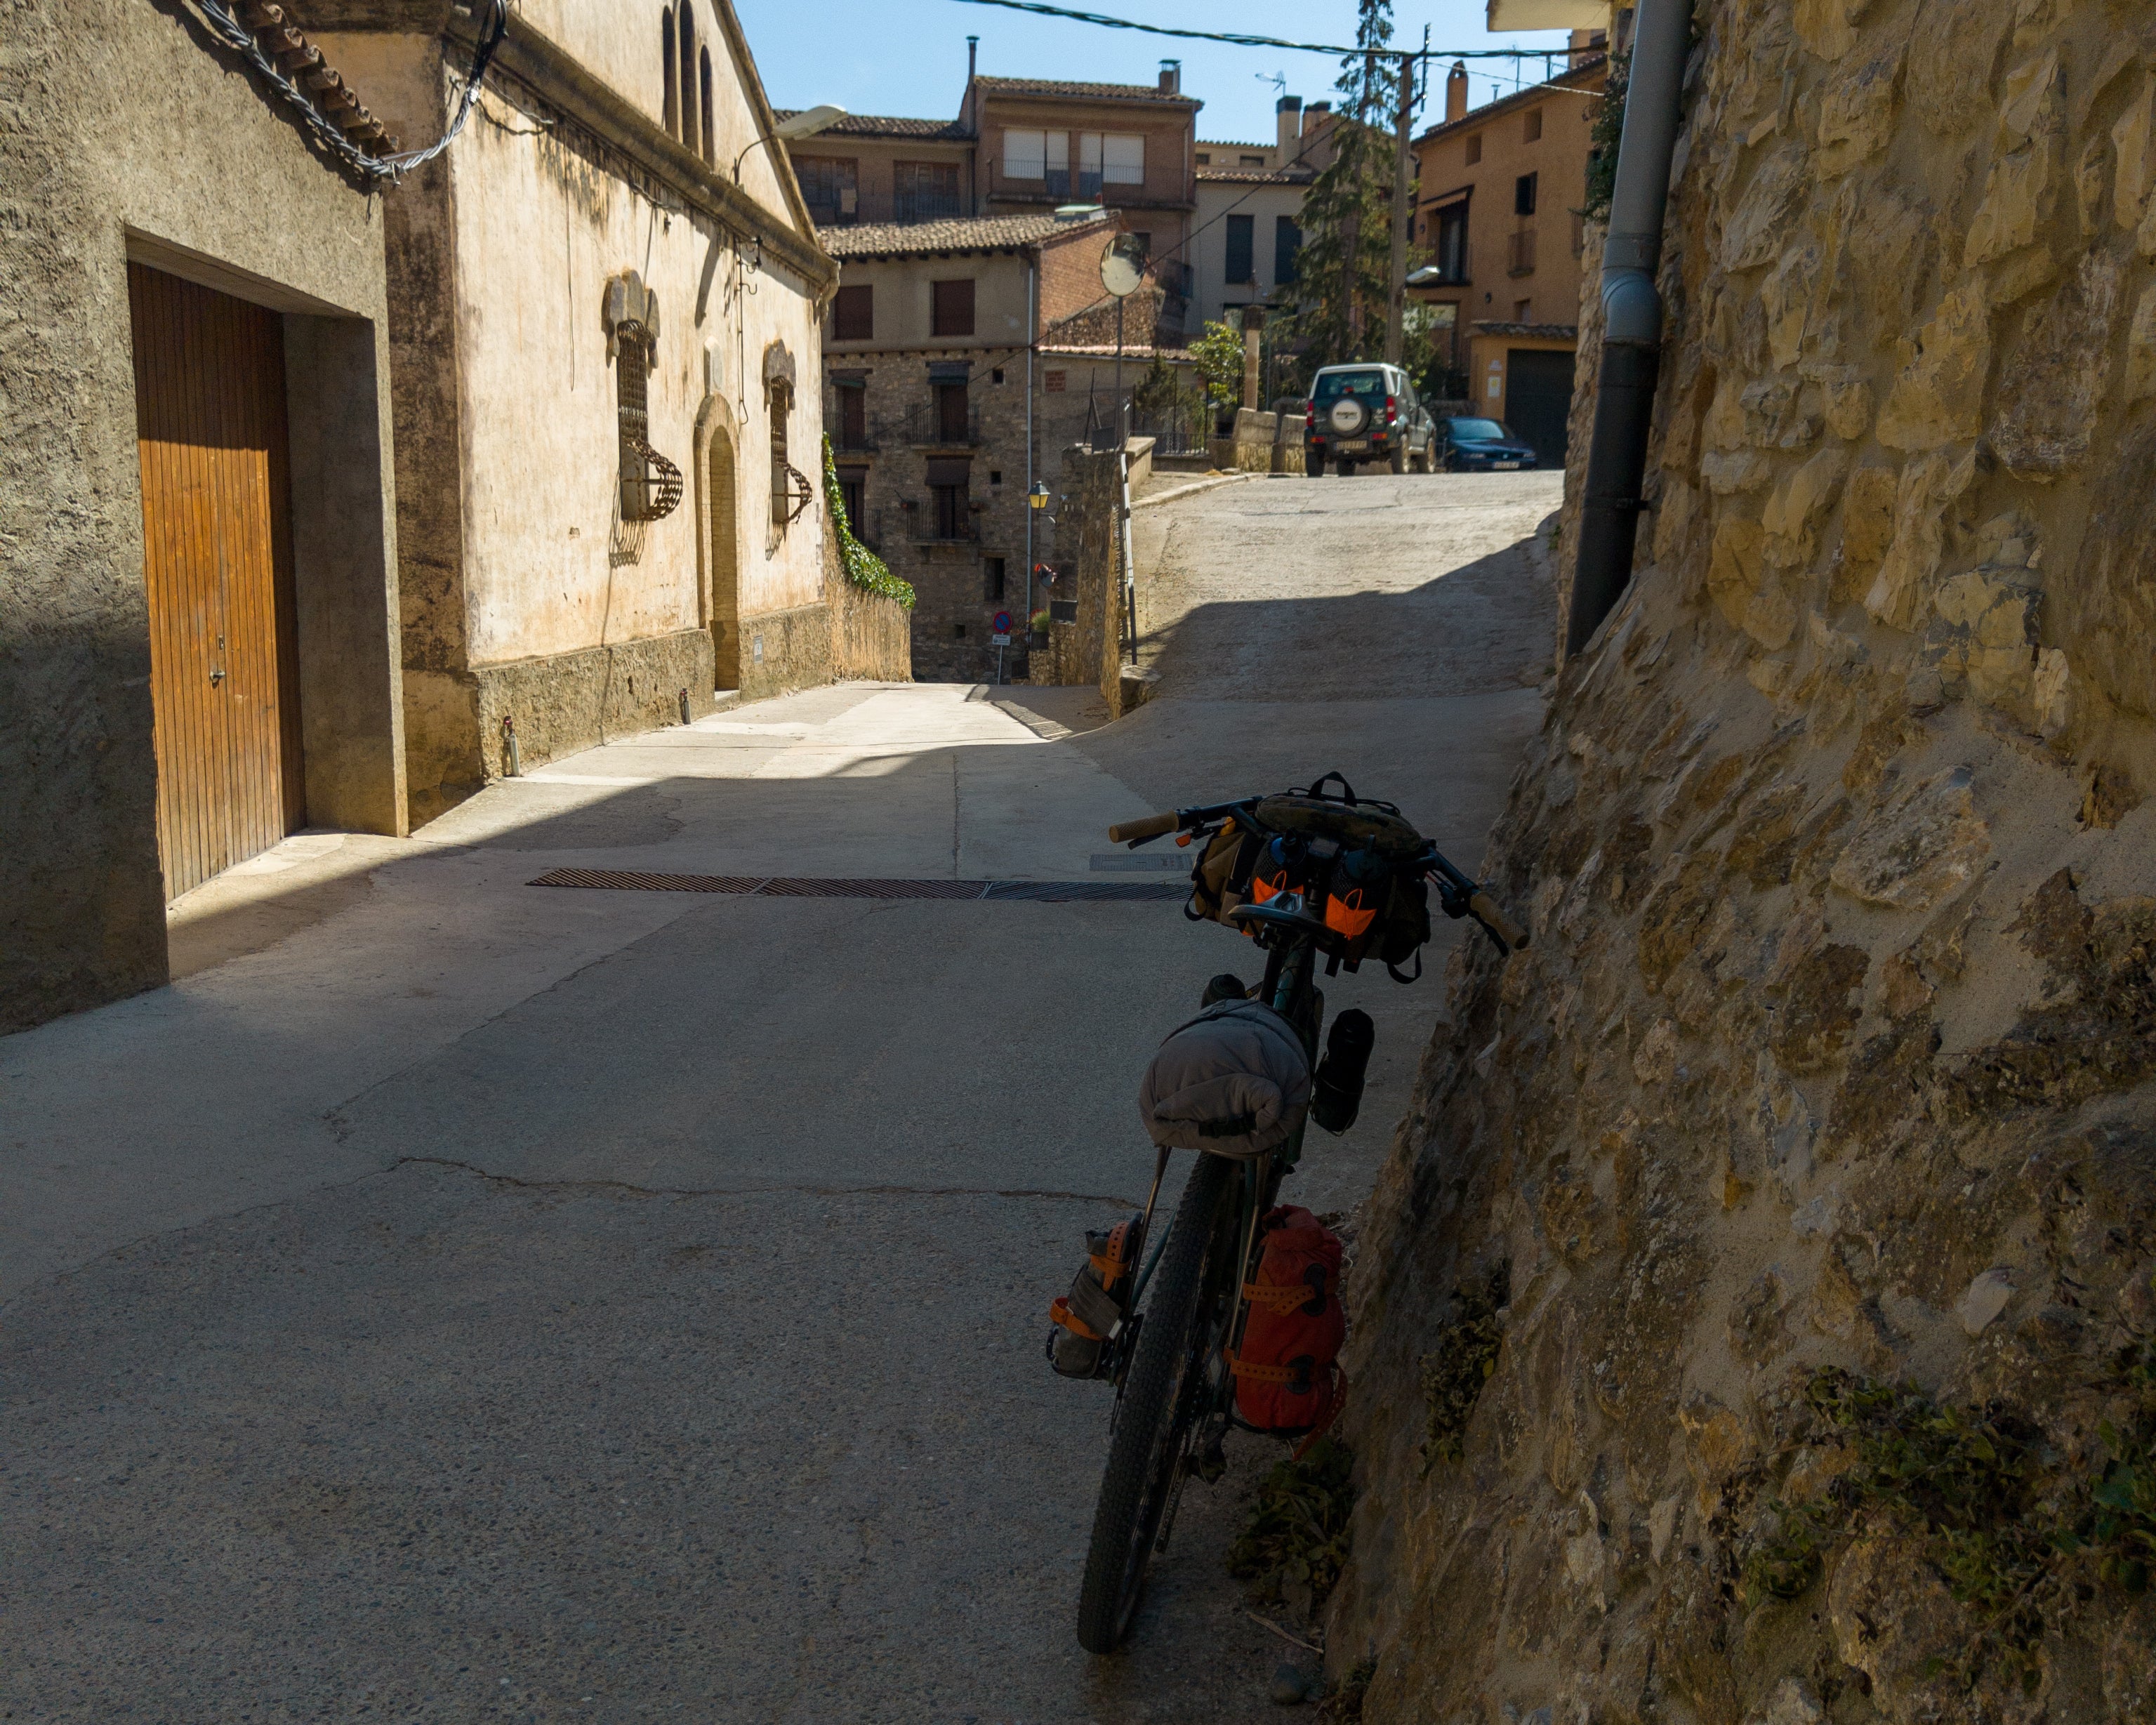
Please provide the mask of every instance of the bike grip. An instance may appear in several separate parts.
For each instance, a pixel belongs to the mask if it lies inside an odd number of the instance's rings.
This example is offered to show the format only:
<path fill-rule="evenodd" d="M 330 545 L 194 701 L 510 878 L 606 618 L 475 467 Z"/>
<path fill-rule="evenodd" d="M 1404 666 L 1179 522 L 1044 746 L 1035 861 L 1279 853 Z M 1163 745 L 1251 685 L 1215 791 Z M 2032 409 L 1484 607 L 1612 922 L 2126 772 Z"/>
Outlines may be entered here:
<path fill-rule="evenodd" d="M 1108 838 L 1114 842 L 1127 842 L 1157 837 L 1173 831 L 1178 828 L 1179 817 L 1172 812 L 1111 825 L 1108 829 Z"/>
<path fill-rule="evenodd" d="M 1468 900 L 1469 912 L 1496 935 L 1509 951 L 1522 950 L 1528 946 L 1530 937 L 1527 932 L 1513 925 L 1487 893 L 1478 890 Z"/>

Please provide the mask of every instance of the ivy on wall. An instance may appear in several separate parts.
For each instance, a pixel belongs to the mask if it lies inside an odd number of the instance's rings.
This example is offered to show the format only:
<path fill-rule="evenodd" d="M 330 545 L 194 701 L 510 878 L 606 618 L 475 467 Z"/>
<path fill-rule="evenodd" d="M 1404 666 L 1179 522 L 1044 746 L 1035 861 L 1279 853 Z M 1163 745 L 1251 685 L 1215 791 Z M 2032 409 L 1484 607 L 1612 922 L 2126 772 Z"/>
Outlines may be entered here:
<path fill-rule="evenodd" d="M 855 536 L 850 523 L 836 470 L 832 442 L 827 434 L 824 439 L 824 477 L 825 497 L 834 527 L 844 572 L 850 582 L 865 591 L 893 598 L 910 611 L 916 603 L 916 591 L 911 583 L 891 574 L 885 562 Z"/>

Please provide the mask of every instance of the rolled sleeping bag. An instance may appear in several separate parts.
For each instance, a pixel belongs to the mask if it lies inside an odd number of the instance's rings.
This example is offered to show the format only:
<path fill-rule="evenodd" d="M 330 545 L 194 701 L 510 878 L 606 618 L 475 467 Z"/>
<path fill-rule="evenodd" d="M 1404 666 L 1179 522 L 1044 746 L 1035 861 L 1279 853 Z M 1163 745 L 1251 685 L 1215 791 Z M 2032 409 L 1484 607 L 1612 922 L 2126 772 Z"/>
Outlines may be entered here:
<path fill-rule="evenodd" d="M 1173 1031 L 1162 1043 L 1142 1079 L 1138 1101 L 1141 1117 L 1150 1138 L 1159 1147 L 1193 1149 L 1237 1158 L 1257 1156 L 1282 1146 L 1302 1122 L 1309 1104 L 1312 1080 L 1307 1055 L 1292 1027 L 1270 1007 L 1252 1000 L 1222 1000 Z"/>

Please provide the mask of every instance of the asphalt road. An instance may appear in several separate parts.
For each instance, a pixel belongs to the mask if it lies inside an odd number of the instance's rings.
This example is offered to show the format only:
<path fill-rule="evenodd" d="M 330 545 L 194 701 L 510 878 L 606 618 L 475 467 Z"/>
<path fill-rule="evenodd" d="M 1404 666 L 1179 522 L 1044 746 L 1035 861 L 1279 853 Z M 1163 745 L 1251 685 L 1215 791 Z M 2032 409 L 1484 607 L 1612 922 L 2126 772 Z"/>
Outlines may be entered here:
<path fill-rule="evenodd" d="M 174 913 L 174 986 L 0 1042 L 0 1719 L 1232 1722 L 1265 1715 L 1265 1681 L 1287 1646 L 1250 1620 L 1220 1558 L 1272 1453 L 1252 1440 L 1219 1487 L 1191 1492 L 1127 1651 L 1101 1661 L 1078 1652 L 1070 1623 L 1106 1428 L 1103 1393 L 1047 1372 L 1045 1309 L 1082 1255 L 1082 1234 L 1140 1197 L 1152 1162 L 1133 1114 L 1143 1060 L 1240 943 L 1166 905 L 789 899 L 533 888 L 556 865 L 820 877 L 1097 879 L 1110 819 L 1343 769 L 1364 793 L 1391 796 L 1471 867 L 1537 707 L 1551 628 L 1548 580 L 1526 541 L 1558 501 L 1554 477 L 1249 481 L 1141 512 L 1142 614 L 1165 694 L 1129 720 L 1102 726 L 1083 691 L 852 685 L 755 705 L 597 750 L 488 790 L 408 843 L 309 833 L 192 895 Z M 1380 1045 L 1361 1122 L 1312 1152 L 1289 1194 L 1322 1209 L 1352 1209 L 1384 1147 L 1436 997 L 1376 978 L 1335 984 L 1378 1016 Z"/>

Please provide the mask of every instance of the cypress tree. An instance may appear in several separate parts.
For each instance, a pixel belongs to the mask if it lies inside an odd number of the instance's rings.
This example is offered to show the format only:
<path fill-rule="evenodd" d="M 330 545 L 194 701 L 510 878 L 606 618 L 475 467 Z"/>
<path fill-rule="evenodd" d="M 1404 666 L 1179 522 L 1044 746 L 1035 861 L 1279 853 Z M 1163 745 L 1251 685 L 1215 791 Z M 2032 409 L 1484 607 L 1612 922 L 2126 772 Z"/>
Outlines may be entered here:
<path fill-rule="evenodd" d="M 1332 161 L 1321 171 L 1303 200 L 1306 239 L 1298 259 L 1299 302 L 1285 333 L 1300 351 L 1304 377 L 1325 365 L 1382 357 L 1388 321 L 1391 198 L 1394 159 L 1393 126 L 1399 92 L 1399 61 L 1378 51 L 1390 44 L 1394 33 L 1391 0 L 1359 0 L 1356 53 L 1343 58 L 1338 80 Z M 1411 324 L 1408 362 L 1410 370 L 1419 369 Z"/>

